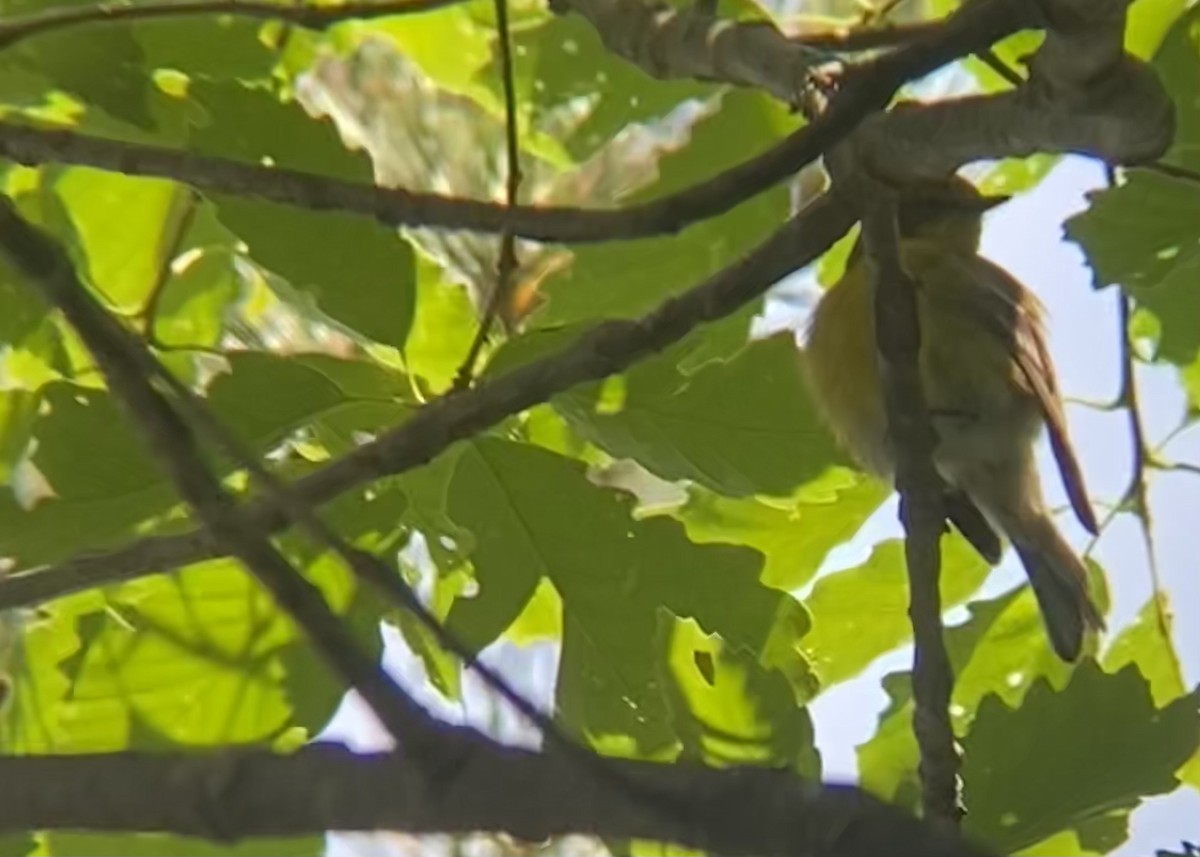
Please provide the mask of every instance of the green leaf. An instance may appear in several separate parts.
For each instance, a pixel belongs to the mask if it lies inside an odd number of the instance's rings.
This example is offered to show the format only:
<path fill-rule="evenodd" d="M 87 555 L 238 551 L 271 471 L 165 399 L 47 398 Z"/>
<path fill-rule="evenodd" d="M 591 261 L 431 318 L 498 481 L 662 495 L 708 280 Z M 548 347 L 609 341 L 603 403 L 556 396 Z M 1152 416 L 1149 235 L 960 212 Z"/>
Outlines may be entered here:
<path fill-rule="evenodd" d="M 1012 158 L 1003 160 L 985 174 L 979 183 L 979 189 L 987 195 L 1016 194 L 1029 190 L 1038 184 L 1060 161 L 1060 155 L 1037 154 L 1026 158 Z"/>
<path fill-rule="evenodd" d="M 1049 648 L 1037 605 L 1029 586 L 1023 585 L 999 597 L 968 604 L 969 619 L 960 625 L 946 629 L 944 639 L 956 679 L 952 697 L 951 720 L 958 735 L 969 726 L 982 697 L 998 693 L 1009 705 L 1017 705 L 1034 681 L 1045 676 L 1058 688 L 1065 684 L 1071 668 L 1059 660 Z M 885 676 L 882 683 L 892 702 L 880 716 L 877 733 L 857 749 L 860 779 L 864 787 L 885 799 L 915 809 L 919 804 L 920 785 L 917 772 L 918 752 L 912 730 L 913 710 L 909 672 L 897 672 Z"/>
<path fill-rule="evenodd" d="M 1133 663 L 1148 683 L 1155 705 L 1160 707 L 1181 696 L 1186 692 L 1179 670 L 1179 660 L 1168 632 L 1165 636 L 1158 623 L 1160 611 L 1170 612 L 1165 595 L 1153 595 L 1139 611 L 1133 622 L 1116 637 L 1104 655 L 1103 664 L 1106 671 L 1114 673 Z"/>
<path fill-rule="evenodd" d="M 889 698 L 889 704 L 880 715 L 876 733 L 856 749 L 860 786 L 886 801 L 916 811 L 920 804 L 920 781 L 918 775 L 919 754 L 912 728 L 913 707 L 909 672 L 894 672 L 883 676 L 882 686 Z"/>
<path fill-rule="evenodd" d="M 761 579 L 766 585 L 787 591 L 801 587 L 815 574 L 830 551 L 853 536 L 891 491 L 882 483 L 845 469 L 835 468 L 797 491 L 786 502 L 766 501 L 759 498 L 730 499 L 698 489 L 690 490 L 687 505 L 672 513 L 683 522 L 691 539 L 699 544 L 719 542 L 745 545 L 761 552 L 766 557 Z"/>
<path fill-rule="evenodd" d="M 220 156 L 254 164 L 264 163 L 369 184 L 374 183 L 371 162 L 364 152 L 347 150 L 333 124 L 329 120 L 312 118 L 296 101 L 283 101 L 264 84 L 200 79 L 192 83 L 187 92 L 195 106 L 190 137 L 190 145 L 200 153 Z"/>
<path fill-rule="evenodd" d="M 1091 195 L 1091 208 L 1066 222 L 1068 237 L 1083 246 L 1092 267 L 1097 288 L 1116 282 L 1138 302 L 1138 306 L 1153 313 L 1161 323 L 1160 357 L 1180 366 L 1191 362 L 1200 350 L 1200 327 L 1193 322 L 1200 316 L 1200 288 L 1196 287 L 1200 271 L 1200 196 L 1188 184 L 1158 174 L 1136 173 L 1124 185 Z"/>
<path fill-rule="evenodd" d="M 154 316 L 154 342 L 159 345 L 181 348 L 211 348 L 217 346 L 225 329 L 224 316 L 239 295 L 240 283 L 234 256 L 223 249 L 200 253 L 189 260 L 186 265 L 172 275 L 162 290 Z"/>
<path fill-rule="evenodd" d="M 260 21 L 239 17 L 213 15 L 170 19 L 135 23 L 133 27 L 134 36 L 145 54 L 145 68 L 180 71 L 192 78 L 231 79 L 246 81 L 268 79 L 275 60 L 274 54 L 259 36 L 262 25 Z"/>
<path fill-rule="evenodd" d="M 1140 0 L 1128 8 L 1125 41 L 1126 50 L 1143 59 L 1153 57 L 1170 30 L 1187 8 L 1189 4 L 1188 0 Z"/>
<path fill-rule="evenodd" d="M 406 412 L 401 400 L 409 392 L 401 377 L 375 364 L 314 354 L 288 358 L 265 353 L 243 352 L 229 356 L 230 373 L 219 376 L 210 387 L 208 400 L 221 421 L 256 449 L 270 448 L 298 429 L 309 426 L 318 429 L 319 436 L 339 453 L 355 445 L 353 432 L 373 432 L 398 423 Z"/>
<path fill-rule="evenodd" d="M 797 350 L 789 334 L 753 343 L 729 362 L 709 364 L 688 378 L 679 373 L 671 356 L 641 363 L 627 374 L 623 402 L 615 414 L 599 390 L 590 396 L 582 392 L 560 399 L 569 420 L 579 433 L 614 457 L 631 457 L 663 479 L 689 479 L 720 493 L 735 496 L 758 494 L 785 495 L 842 459 L 809 399 Z"/>
<path fill-rule="evenodd" d="M 82 548 L 99 548 L 133 536 L 151 516 L 164 515 L 178 505 L 175 495 L 135 426 L 105 391 L 54 381 L 41 388 L 40 412 L 31 432 L 37 443 L 32 462 L 53 493 L 26 509 L 11 492 L 0 493 L 0 552 L 25 566 L 57 561 Z M 399 422 L 406 410 L 398 396 L 407 389 L 400 377 L 372 364 L 315 355 L 287 358 L 245 351 L 229 357 L 230 372 L 219 376 L 209 388 L 209 402 L 217 417 L 258 455 L 300 429 L 313 428 L 336 450 L 354 444 L 355 432 L 371 433 Z"/>
<path fill-rule="evenodd" d="M 801 609 L 789 597 L 759 584 L 760 555 L 740 547 L 692 545 L 678 524 L 664 517 L 638 521 L 631 517 L 631 501 L 589 484 L 580 464 L 534 447 L 492 439 L 478 439 L 463 451 L 449 494 L 450 517 L 473 532 L 475 547 L 472 557 L 482 598 L 490 587 L 509 593 L 531 591 L 530 580 L 548 578 L 563 599 L 563 650 L 557 691 L 560 714 L 571 729 L 590 736 L 627 735 L 647 752 L 671 743 L 672 737 L 655 658 L 659 610 L 695 619 L 707 633 L 718 633 L 732 644 L 761 654 L 778 624 L 792 621 Z M 506 603 L 516 604 L 520 599 L 510 594 Z"/>
<path fill-rule="evenodd" d="M 970 809 L 964 830 L 1003 853 L 1011 853 L 1068 827 L 1078 829 L 1083 846 L 1108 851 L 1125 839 L 1127 814 L 1145 797 L 1170 791 L 1177 783 L 1173 772 L 1196 749 L 1200 732 L 1200 714 L 1195 693 L 1161 709 L 1155 708 L 1148 685 L 1133 667 L 1108 675 L 1090 660 L 1079 664 L 1068 686 L 1057 691 L 1044 681 L 1036 682 L 1015 711 L 993 696 L 983 701 L 964 744 L 964 801 Z"/>
<path fill-rule="evenodd" d="M 360 335 L 395 347 L 403 344 L 411 326 L 415 296 L 414 255 L 410 246 L 393 230 L 365 217 L 338 212 L 316 212 L 221 195 L 213 195 L 221 222 L 247 244 L 251 259 L 306 295 L 327 317 Z M 368 185 L 373 184 L 373 172 L 366 154 L 347 150 L 331 122 L 312 118 L 295 102 L 284 103 L 265 87 L 201 81 L 189 88 L 189 95 L 202 110 L 205 118 L 191 133 L 191 144 L 199 151 L 254 163 L 266 162 Z"/>
<path fill-rule="evenodd" d="M 97 107 L 122 121 L 144 129 L 152 128 L 153 123 L 148 96 L 151 90 L 145 75 L 145 56 L 134 37 L 130 23 L 108 22 L 101 26 L 69 27 L 39 34 L 8 48 L 0 60 L 0 78 L 34 72 L 48 79 L 52 88 L 68 93 L 85 105 Z M 13 0 L 5 5 L 5 16 L 16 16 L 44 11 L 47 6 L 39 0 Z"/>
<path fill-rule="evenodd" d="M 396 347 L 403 346 L 412 323 L 415 300 L 414 254 L 409 244 L 393 230 L 361 216 L 338 212 L 316 212 L 222 196 L 215 197 L 221 221 L 247 244 L 252 261 L 280 277 L 309 298 L 325 316 L 359 336 Z M 285 290 L 277 290 L 281 297 L 303 307 L 306 302 Z"/>
<path fill-rule="evenodd" d="M 37 843 L 33 836 L 28 833 L 12 833 L 0 835 L 0 853 L 12 857 L 24 857 L 34 852 L 37 847 Z"/>
<path fill-rule="evenodd" d="M 100 593 L 96 590 L 54 602 L 28 630 L 15 678 L 15 700 L 6 731 L 6 745 L 24 752 L 81 752 L 273 741 L 299 726 L 310 737 L 326 725 L 345 694 L 345 687 L 268 595 L 233 559 L 221 559 L 195 564 L 168 576 L 151 576 Z M 342 563 L 296 534 L 279 542 L 288 557 L 319 589 L 332 610 L 348 624 L 368 655 L 380 655 L 379 622 L 385 607 L 376 593 L 363 591 Z M 355 547 L 391 556 L 407 532 L 403 522 L 405 499 L 394 480 L 385 480 L 366 492 L 345 493 L 322 511 L 327 522 Z"/>
<path fill-rule="evenodd" d="M 1200 70 L 1200 9 L 1192 8 L 1174 22 L 1154 57 L 1153 64 L 1175 106 L 1175 138 L 1164 160 L 1191 169 L 1200 168 L 1200 79 L 1196 78 Z M 1161 5 L 1180 0 L 1156 0 Z M 1186 187 L 1189 183 L 1181 182 Z"/>
<path fill-rule="evenodd" d="M 758 195 L 725 214 L 688 227 L 678 235 L 630 242 L 590 244 L 576 249 L 574 263 L 566 272 L 550 279 L 544 290 L 550 302 L 535 317 L 543 324 L 562 324 L 608 317 L 636 317 L 646 313 L 665 298 L 697 284 L 761 242 L 784 222 L 789 213 L 787 189 L 781 186 Z M 626 204 L 649 200 L 692 185 L 757 154 L 795 128 L 795 121 L 783 106 L 763 94 L 746 91 L 733 91 L 723 94 L 719 110 L 701 119 L 692 130 L 691 141 L 659 162 L 660 180 L 627 200 Z"/>
<path fill-rule="evenodd" d="M 477 79 L 479 70 L 487 65 L 491 57 L 491 44 L 495 28 L 481 21 L 474 10 L 463 4 L 439 10 L 437 14 L 395 16 L 360 25 L 356 29 L 353 24 L 344 29 L 349 33 L 354 33 L 358 40 L 386 38 L 392 41 L 400 54 L 418 65 L 423 72 L 448 91 L 479 98 L 482 88 Z M 454 45 L 454 51 L 446 51 L 446 45 Z M 495 100 L 492 105 L 498 108 L 501 102 Z"/>
<path fill-rule="evenodd" d="M 981 699 L 987 695 L 997 695 L 1010 705 L 1017 705 L 1034 681 L 1045 678 L 1055 687 L 1064 686 L 1073 668 L 1059 659 L 1051 649 L 1039 608 L 1029 585 L 1023 585 L 993 600 L 968 604 L 970 620 L 947 632 L 947 647 L 957 675 L 954 697 L 956 708 L 953 714 L 957 728 L 965 728 Z M 1093 566 L 1093 576 L 1099 573 L 1098 567 Z"/>
<path fill-rule="evenodd" d="M 1196 286 L 1200 265 L 1200 198 L 1190 182 L 1138 170 L 1121 186 L 1090 195 L 1091 208 L 1067 221 L 1067 236 L 1082 246 L 1094 271 L 1096 287 L 1118 282 L 1140 307 L 1153 313 L 1161 325 L 1159 356 L 1177 365 L 1188 365 L 1200 351 L 1200 328 L 1193 321 L 1200 316 L 1200 289 Z M 1174 24 L 1152 61 L 1176 106 L 1176 133 L 1173 145 L 1163 160 L 1193 170 L 1200 169 L 1200 7 L 1189 11 Z M 1160 9 L 1173 4 L 1159 1 Z"/>
<path fill-rule="evenodd" d="M 1200 417 L 1200 352 L 1198 352 L 1195 360 L 1181 370 L 1180 374 L 1183 387 L 1188 399 L 1188 411 L 1190 420 Z"/>
<path fill-rule="evenodd" d="M 704 634 L 693 620 L 674 620 L 667 649 L 668 692 L 675 701 L 671 708 L 675 730 L 682 738 L 684 757 L 716 764 L 750 764 L 786 768 L 816 780 L 820 775 L 820 760 L 815 748 L 812 722 L 808 710 L 797 702 L 787 678 L 779 671 L 766 668 L 746 652 L 726 644 L 718 637 Z"/>
<path fill-rule="evenodd" d="M 37 416 L 40 397 L 34 393 L 20 388 L 0 391 L 0 484 L 11 485 L 14 468 L 26 452 Z"/>
<path fill-rule="evenodd" d="M 632 124 L 658 119 L 686 100 L 712 92 L 712 86 L 685 80 L 658 81 L 605 47 L 595 29 L 578 14 L 554 15 L 540 25 L 514 33 L 515 74 L 519 92 L 529 106 L 532 122 L 553 121 L 553 113 L 566 110 L 581 99 L 587 99 L 589 108 L 583 121 L 571 128 L 562 142 L 577 161 L 585 160 L 620 132 Z M 495 88 L 499 83 L 489 77 L 489 81 Z"/>
<path fill-rule="evenodd" d="M 800 642 L 823 686 L 827 687 L 857 675 L 877 657 L 910 640 L 912 633 L 908 610 L 908 589 L 902 541 L 890 540 L 876 546 L 865 564 L 818 579 L 805 603 L 812 617 L 812 629 Z M 989 570 L 987 565 L 962 538 L 943 539 L 940 586 L 943 605 L 947 609 L 964 601 L 985 579 Z"/>
<path fill-rule="evenodd" d="M 174 183 L 165 180 L 131 177 L 84 167 L 71 167 L 60 170 L 46 186 L 60 204 L 62 222 L 51 212 L 50 225 L 66 237 L 80 271 L 105 300 L 119 312 L 130 315 L 140 309 L 169 262 L 176 229 L 184 210 L 186 197 Z"/>
<path fill-rule="evenodd" d="M 4 308 L 0 315 L 0 346 L 19 343 L 35 330 L 47 313 L 46 305 L 31 285 L 25 282 L 23 276 L 15 272 L 8 264 L 6 258 L 0 258 L 0 307 Z"/>
<path fill-rule="evenodd" d="M 423 256 L 418 256 L 416 266 L 416 298 L 412 328 L 403 347 L 406 368 L 413 375 L 424 379 L 433 392 L 440 393 L 449 389 L 468 351 L 478 325 L 477 316 L 465 288 L 446 281 L 438 267 Z"/>
<path fill-rule="evenodd" d="M 39 402 L 41 413 L 31 429 L 37 445 L 31 461 L 53 493 L 28 509 L 10 492 L 0 493 L 0 553 L 25 566 L 54 561 L 84 547 L 98 547 L 132 535 L 138 523 L 175 505 L 173 493 L 160 475 L 140 437 L 133 432 L 126 416 L 104 392 L 64 382 L 53 382 L 41 388 Z"/>
<path fill-rule="evenodd" d="M 42 695 L 14 726 L 23 751 L 87 752 L 126 749 L 134 743 L 135 733 L 148 737 L 154 747 L 164 743 L 205 744 L 262 740 L 279 733 L 290 715 L 278 686 L 279 672 L 275 652 L 291 633 L 262 593 L 233 560 L 218 560 L 193 566 L 171 578 L 151 577 L 127 585 L 106 599 L 104 612 L 87 612 L 78 619 L 79 649 L 56 664 L 67 682 L 60 695 Z M 27 681 L 17 684 L 17 701 L 25 694 Z M 68 613 L 58 621 L 73 621 Z"/>

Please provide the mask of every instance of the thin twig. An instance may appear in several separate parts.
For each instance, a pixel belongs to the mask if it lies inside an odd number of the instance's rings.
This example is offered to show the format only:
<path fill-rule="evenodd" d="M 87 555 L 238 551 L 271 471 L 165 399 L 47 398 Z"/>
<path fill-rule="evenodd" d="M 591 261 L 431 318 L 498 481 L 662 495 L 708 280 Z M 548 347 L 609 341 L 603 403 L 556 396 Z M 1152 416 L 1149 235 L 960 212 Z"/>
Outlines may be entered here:
<path fill-rule="evenodd" d="M 238 557 L 304 631 L 335 672 L 362 695 L 388 731 L 412 754 L 443 750 L 443 742 L 432 721 L 417 704 L 394 683 L 374 660 L 367 656 L 329 608 L 317 588 L 306 580 L 271 546 L 266 536 L 244 517 L 236 503 L 207 468 L 195 434 L 151 380 L 166 370 L 90 294 L 79 280 L 64 249 L 47 234 L 25 222 L 7 196 L 0 199 L 0 247 L 11 262 L 26 275 L 50 305 L 59 309 L 92 353 L 111 388 L 145 436 L 178 491 L 210 533 L 213 540 Z"/>
<path fill-rule="evenodd" d="M 1154 456 L 1146 440 L 1141 414 L 1130 328 L 1133 299 L 1122 293 L 1119 297 L 1119 331 L 1121 347 L 1121 379 L 1118 400 L 1127 411 L 1133 464 L 1130 482 L 1125 492 L 1123 505 L 1130 504 L 1140 524 L 1152 587 L 1156 626 L 1165 646 L 1174 675 L 1182 681 L 1182 670 L 1172 642 L 1171 620 L 1165 608 L 1166 601 L 1158 566 L 1152 519 L 1148 497 L 1147 469 Z M 1110 187 L 1113 182 L 1113 170 L 1109 167 L 1108 180 Z"/>
<path fill-rule="evenodd" d="M 909 614 L 913 629 L 914 654 L 912 677 L 915 710 L 913 727 L 919 750 L 923 816 L 936 826 L 955 830 L 962 816 L 958 777 L 961 761 L 949 715 L 954 676 L 944 644 L 940 592 L 940 541 L 945 519 L 943 500 L 945 489 L 932 460 L 937 439 L 926 408 L 918 363 L 921 341 L 915 284 L 900 263 L 894 198 L 875 192 L 863 218 L 864 243 L 875 271 L 875 324 L 889 439 L 895 459 L 895 483 L 900 496 L 900 514 L 905 532 L 905 552 L 910 592 Z"/>
<path fill-rule="evenodd" d="M 864 8 L 860 16 L 860 20 L 863 25 L 871 25 L 885 20 L 904 0 L 882 0 L 876 6 L 869 3 L 864 3 Z"/>
<path fill-rule="evenodd" d="M 178 217 L 163 255 L 156 278 L 144 303 L 138 314 L 143 322 L 143 337 L 150 345 L 157 346 L 161 344 L 157 336 L 156 329 L 157 318 L 162 297 L 173 276 L 173 264 L 182 251 L 183 245 L 194 221 L 199 205 L 199 200 L 195 192 L 188 190 L 186 194 L 185 209 Z"/>
<path fill-rule="evenodd" d="M 133 4 L 104 2 L 88 5 L 52 7 L 32 14 L 0 20 L 0 51 L 29 37 L 51 31 L 87 24 L 99 24 L 138 20 L 193 16 L 217 17 L 228 15 L 264 20 L 276 20 L 320 31 L 343 21 L 422 13 L 437 10 L 465 0 L 386 0 L 358 2 L 354 0 L 336 5 L 286 4 L 253 0 L 184 0 L 184 2 L 144 2 Z"/>
<path fill-rule="evenodd" d="M 518 262 L 516 255 L 516 240 L 510 215 L 519 203 L 519 193 L 522 177 L 520 162 L 517 107 L 508 16 L 507 0 L 494 0 L 501 76 L 505 102 L 507 171 L 506 182 L 506 214 L 501 227 L 495 285 L 489 296 L 475 335 L 455 378 L 454 389 L 461 390 L 471 385 L 480 353 L 489 336 L 499 310 L 509 296 Z"/>
<path fill-rule="evenodd" d="M 602 379 L 678 341 L 702 323 L 719 319 L 759 296 L 785 275 L 814 261 L 850 229 L 855 215 L 840 197 L 826 193 L 751 253 L 686 293 L 670 298 L 641 320 L 612 320 L 597 325 L 561 350 L 456 395 L 441 397 L 418 409 L 408 421 L 296 482 L 294 490 L 301 501 L 315 506 L 383 475 L 400 473 L 424 464 L 453 444 L 581 383 Z M 28 605 L 103 584 L 126 581 L 221 554 L 220 546 L 201 530 L 181 535 L 150 537 L 109 552 L 88 552 L 53 567 L 13 574 L 0 581 L 0 608 Z M 249 504 L 244 517 L 258 532 L 268 533 L 286 524 L 272 505 L 258 502 Z"/>
<path fill-rule="evenodd" d="M 1020 87 L 1026 83 L 1025 78 L 1001 59 L 991 47 L 976 52 L 976 56 L 987 66 L 1000 77 L 1014 87 Z"/>

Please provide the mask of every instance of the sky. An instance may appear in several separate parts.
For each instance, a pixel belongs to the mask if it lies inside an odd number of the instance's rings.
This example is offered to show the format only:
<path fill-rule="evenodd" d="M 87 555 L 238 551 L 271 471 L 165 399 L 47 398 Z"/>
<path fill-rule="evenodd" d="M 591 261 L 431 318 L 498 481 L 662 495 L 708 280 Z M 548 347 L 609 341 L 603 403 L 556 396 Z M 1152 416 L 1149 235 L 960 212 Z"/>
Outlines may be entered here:
<path fill-rule="evenodd" d="M 1096 289 L 1079 247 L 1062 239 L 1062 220 L 1087 206 L 1084 194 L 1105 184 L 1102 166 L 1085 158 L 1065 157 L 1035 189 L 994 210 L 985 223 L 982 252 L 1030 287 L 1046 305 L 1051 349 L 1068 407 L 1069 428 L 1100 515 L 1126 490 L 1133 465 L 1126 413 L 1094 407 L 1115 398 L 1119 384 L 1117 289 Z M 1200 565 L 1194 546 L 1195 510 L 1200 508 L 1200 475 L 1156 472 L 1150 474 L 1149 497 L 1159 575 L 1175 614 L 1173 631 L 1187 686 L 1200 684 Z M 909 668 L 912 650 L 905 648 L 879 658 L 860 677 L 827 690 L 810 706 L 826 778 L 845 781 L 857 777 L 855 747 L 873 735 L 886 699 L 879 683 L 885 673 Z M 463 704 L 448 704 L 429 687 L 420 662 L 394 633 L 387 633 L 386 665 L 422 702 L 451 722 L 470 723 L 514 744 L 537 747 L 537 733 L 508 710 L 495 704 L 476 677 L 467 676 Z M 1121 515 L 1103 531 L 1093 553 L 1107 573 L 1112 605 L 1107 621 L 1113 633 L 1130 624 L 1153 590 L 1141 528 L 1130 515 Z M 1168 796 L 1150 799 L 1132 815 L 1131 838 L 1114 853 L 1118 857 L 1150 857 L 1158 848 L 1178 848 L 1181 840 L 1200 841 L 1200 793 L 1185 787 Z M 499 642 L 484 653 L 485 660 L 502 669 L 533 702 L 550 709 L 558 655 L 556 647 L 545 643 L 524 647 Z M 1144 365 L 1137 374 L 1148 442 L 1155 447 L 1181 422 L 1185 402 L 1173 368 Z M 818 576 L 862 563 L 876 541 L 901 535 L 894 497 L 873 516 L 854 539 L 831 553 Z M 325 734 L 364 749 L 381 746 L 381 734 L 359 702 L 350 697 Z M 796 308 L 812 304 L 797 294 L 816 287 L 803 277 L 781 285 L 767 314 L 772 325 L 803 323 Z M 408 853 L 405 838 L 332 837 L 329 854 L 337 856 Z M 974 598 L 989 598 L 1011 589 L 1025 578 L 1011 551 Z M 1162 459 L 1200 464 L 1200 423 L 1162 448 Z M 1065 507 L 1066 499 L 1044 439 L 1038 453 L 1047 499 L 1053 508 Z M 1091 540 L 1066 509 L 1057 518 L 1065 536 L 1082 552 Z M 449 848 L 444 841 L 422 843 L 425 855 Z M 949 625 L 966 617 L 965 607 L 948 613 Z"/>

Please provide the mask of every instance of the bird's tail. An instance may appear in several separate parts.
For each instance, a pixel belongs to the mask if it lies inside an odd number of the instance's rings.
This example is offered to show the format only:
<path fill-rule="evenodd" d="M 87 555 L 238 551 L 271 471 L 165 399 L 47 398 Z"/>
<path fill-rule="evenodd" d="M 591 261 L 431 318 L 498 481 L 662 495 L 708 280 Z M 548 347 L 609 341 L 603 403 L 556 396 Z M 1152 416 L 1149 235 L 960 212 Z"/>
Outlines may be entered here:
<path fill-rule="evenodd" d="M 1040 608 L 1050 641 L 1058 656 L 1067 661 L 1076 661 L 1081 651 L 1084 633 L 1088 629 L 1100 630 L 1104 628 L 1104 621 L 1088 594 L 1086 566 L 1063 538 L 1049 517 L 1043 513 L 1027 523 L 1019 533 L 1008 533 L 1026 571 Z"/>

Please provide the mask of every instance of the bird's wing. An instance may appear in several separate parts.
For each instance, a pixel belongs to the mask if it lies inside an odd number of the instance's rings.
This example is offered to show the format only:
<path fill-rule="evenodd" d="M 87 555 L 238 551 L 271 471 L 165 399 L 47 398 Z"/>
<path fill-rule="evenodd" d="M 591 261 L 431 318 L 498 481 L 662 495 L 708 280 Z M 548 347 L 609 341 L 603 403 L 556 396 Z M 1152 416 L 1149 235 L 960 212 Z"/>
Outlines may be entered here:
<path fill-rule="evenodd" d="M 1091 533 L 1097 533 L 1098 525 L 1087 494 L 1082 471 L 1069 439 L 1064 411 L 1043 331 L 1041 307 L 1037 299 L 1006 271 L 979 255 L 964 260 L 981 291 L 973 296 L 972 304 L 982 326 L 993 331 L 1008 349 L 1027 388 L 1034 396 L 1047 428 L 1052 450 L 1060 471 L 1069 500 L 1081 524 Z"/>

